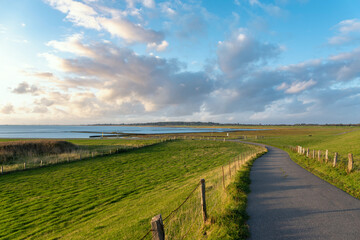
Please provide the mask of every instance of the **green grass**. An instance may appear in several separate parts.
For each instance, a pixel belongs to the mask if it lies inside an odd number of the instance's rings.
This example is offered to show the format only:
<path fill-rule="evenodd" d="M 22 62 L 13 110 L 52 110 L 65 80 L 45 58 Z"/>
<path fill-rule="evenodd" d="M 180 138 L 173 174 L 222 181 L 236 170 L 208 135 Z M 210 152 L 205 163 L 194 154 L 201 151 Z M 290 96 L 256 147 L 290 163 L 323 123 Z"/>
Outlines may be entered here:
<path fill-rule="evenodd" d="M 245 164 L 241 168 L 236 174 L 234 181 L 229 184 L 226 188 L 226 198 L 224 202 L 225 206 L 221 212 L 215 216 L 213 220 L 214 224 L 210 225 L 208 230 L 210 235 L 206 238 L 209 240 L 223 239 L 224 240 L 234 240 L 247 239 L 250 235 L 249 228 L 246 222 L 249 217 L 246 212 L 247 202 L 247 196 L 250 192 L 250 172 L 253 162 L 264 153 L 260 153 Z"/>
<path fill-rule="evenodd" d="M 251 138 L 252 141 L 263 143 L 278 147 L 288 152 L 292 160 L 296 162 L 301 166 L 311 172 L 323 179 L 356 197 L 360 199 L 360 127 L 337 127 L 315 126 L 313 127 L 296 127 L 267 132 L 267 135 L 263 138 L 259 139 Z M 324 155 L 325 149 L 329 150 L 329 162 L 326 164 L 292 152 L 289 147 L 298 145 L 315 151 L 320 150 Z M 354 170 L 349 174 L 346 173 L 346 168 L 348 160 L 348 153 L 352 153 L 354 156 Z M 335 152 L 339 152 L 338 167 L 332 167 L 333 156 Z"/>
<path fill-rule="evenodd" d="M 199 141 L 172 141 L 137 149 L 119 154 L 87 160 L 55 165 L 20 172 L 16 172 L 0 176 L 0 197 L 1 201 L 0 210 L 0 239 L 139 239 L 149 228 L 150 218 L 160 213 L 166 215 L 183 201 L 200 178 L 207 175 L 227 162 L 240 153 L 252 151 L 254 147 L 237 143 L 229 142 Z M 85 140 L 74 140 L 76 144 L 91 144 Z"/>

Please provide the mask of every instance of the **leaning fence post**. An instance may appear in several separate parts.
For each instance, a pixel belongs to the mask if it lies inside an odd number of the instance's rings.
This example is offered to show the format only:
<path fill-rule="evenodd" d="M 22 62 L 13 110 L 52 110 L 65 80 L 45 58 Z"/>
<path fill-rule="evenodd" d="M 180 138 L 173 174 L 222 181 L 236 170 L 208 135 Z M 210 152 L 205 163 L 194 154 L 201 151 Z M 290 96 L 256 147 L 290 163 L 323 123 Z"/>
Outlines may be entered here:
<path fill-rule="evenodd" d="M 201 179 L 201 203 L 202 209 L 203 221 L 206 222 L 207 218 L 206 206 L 205 191 L 205 179 Z"/>
<path fill-rule="evenodd" d="M 151 226 L 152 236 L 153 240 L 165 240 L 165 235 L 163 223 L 161 214 L 158 215 L 153 217 L 151 221 Z"/>
<path fill-rule="evenodd" d="M 336 151 L 334 155 L 333 167 L 336 167 L 337 162 L 338 154 Z"/>
<path fill-rule="evenodd" d="M 326 150 L 325 155 L 325 161 L 327 164 L 328 160 L 328 150 Z"/>
<path fill-rule="evenodd" d="M 350 173 L 352 171 L 353 167 L 353 155 L 354 154 L 350 153 L 348 155 L 348 173 Z"/>

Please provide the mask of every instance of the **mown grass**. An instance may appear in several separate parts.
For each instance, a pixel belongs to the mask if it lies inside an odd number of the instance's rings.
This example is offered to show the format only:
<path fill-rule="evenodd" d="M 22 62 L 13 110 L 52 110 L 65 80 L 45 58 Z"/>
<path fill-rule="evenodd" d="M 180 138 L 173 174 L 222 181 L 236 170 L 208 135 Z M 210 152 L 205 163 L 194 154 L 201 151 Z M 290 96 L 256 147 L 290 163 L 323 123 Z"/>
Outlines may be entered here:
<path fill-rule="evenodd" d="M 222 165 L 238 154 L 252 151 L 255 147 L 242 144 L 230 142 L 198 141 L 172 141 L 146 147 L 114 155 L 81 161 L 61 164 L 20 172 L 16 172 L 0 176 L 0 196 L 1 200 L 0 211 L 0 239 L 139 239 L 150 227 L 149 223 L 151 218 L 159 213 L 166 215 L 183 201 L 200 178 Z"/>

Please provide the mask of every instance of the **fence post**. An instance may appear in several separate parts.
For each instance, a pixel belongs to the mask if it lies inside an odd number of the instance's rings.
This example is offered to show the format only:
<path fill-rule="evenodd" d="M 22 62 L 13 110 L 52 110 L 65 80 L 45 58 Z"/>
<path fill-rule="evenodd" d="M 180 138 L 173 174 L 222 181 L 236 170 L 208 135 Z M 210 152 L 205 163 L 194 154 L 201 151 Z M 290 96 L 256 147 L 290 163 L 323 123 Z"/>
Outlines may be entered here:
<path fill-rule="evenodd" d="M 222 174 L 223 178 L 222 176 L 223 183 L 223 187 L 225 190 L 225 179 L 224 168 L 222 165 Z"/>
<path fill-rule="evenodd" d="M 309 157 L 309 148 L 307 148 L 306 153 L 306 157 Z"/>
<path fill-rule="evenodd" d="M 229 161 L 229 170 L 230 180 L 231 178 L 231 166 Z"/>
<path fill-rule="evenodd" d="M 24 171 L 26 168 L 26 162 L 24 162 Z"/>
<path fill-rule="evenodd" d="M 41 167 L 43 165 L 43 161 L 41 159 L 40 164 Z"/>
<path fill-rule="evenodd" d="M 3 165 L 1 165 L 1 174 L 3 174 Z"/>
<path fill-rule="evenodd" d="M 321 159 L 321 152 L 322 151 L 318 150 L 318 161 L 320 161 Z M 321 161 L 321 162 L 322 162 L 323 161 Z"/>
<path fill-rule="evenodd" d="M 206 206 L 205 191 L 205 179 L 201 179 L 201 200 L 202 212 L 204 224 L 206 222 L 207 218 Z"/>
<path fill-rule="evenodd" d="M 327 164 L 328 160 L 328 150 L 326 150 L 325 155 L 325 161 Z"/>
<path fill-rule="evenodd" d="M 315 158 L 315 150 L 313 148 L 312 157 L 314 160 Z"/>
<path fill-rule="evenodd" d="M 350 153 L 348 155 L 348 173 L 350 173 L 352 171 L 353 167 L 353 155 L 354 154 Z"/>
<path fill-rule="evenodd" d="M 338 154 L 336 151 L 334 155 L 333 167 L 336 167 L 337 162 Z"/>
<path fill-rule="evenodd" d="M 92 158 L 94 158 L 94 153 L 92 151 Z"/>
<path fill-rule="evenodd" d="M 165 235 L 163 223 L 161 214 L 158 215 L 153 217 L 151 221 L 152 239 L 155 240 L 165 240 Z"/>

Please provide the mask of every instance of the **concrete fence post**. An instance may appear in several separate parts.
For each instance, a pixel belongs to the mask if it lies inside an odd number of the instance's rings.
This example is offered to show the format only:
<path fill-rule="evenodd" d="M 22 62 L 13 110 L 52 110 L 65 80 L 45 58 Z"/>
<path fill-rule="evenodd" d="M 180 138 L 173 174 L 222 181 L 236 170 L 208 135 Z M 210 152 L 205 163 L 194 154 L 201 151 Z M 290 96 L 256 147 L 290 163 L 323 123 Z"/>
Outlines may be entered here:
<path fill-rule="evenodd" d="M 158 215 L 152 218 L 151 223 L 152 239 L 155 240 L 165 240 L 165 234 L 164 227 L 161 214 Z"/>
<path fill-rule="evenodd" d="M 334 155 L 333 167 L 336 167 L 337 164 L 338 154 L 336 151 Z"/>
<path fill-rule="evenodd" d="M 352 171 L 353 167 L 353 155 L 354 154 L 350 153 L 348 155 L 348 170 L 347 168 L 348 172 L 349 173 Z"/>
<path fill-rule="evenodd" d="M 206 222 L 207 218 L 206 204 L 205 191 L 205 179 L 201 179 L 201 203 L 203 219 L 204 223 Z"/>

